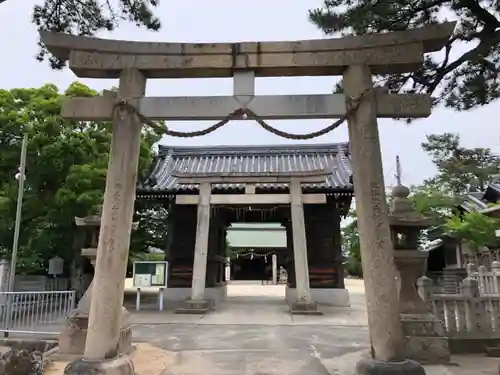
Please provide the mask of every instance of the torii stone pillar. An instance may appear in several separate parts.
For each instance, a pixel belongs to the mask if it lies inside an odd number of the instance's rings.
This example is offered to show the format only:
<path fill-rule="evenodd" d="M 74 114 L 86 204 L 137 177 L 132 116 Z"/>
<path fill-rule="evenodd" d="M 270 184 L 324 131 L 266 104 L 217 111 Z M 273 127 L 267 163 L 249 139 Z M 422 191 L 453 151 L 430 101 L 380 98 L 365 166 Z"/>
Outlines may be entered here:
<path fill-rule="evenodd" d="M 211 302 L 205 298 L 205 294 L 207 267 L 208 249 L 210 222 L 210 203 L 211 185 L 208 181 L 199 184 L 199 200 L 197 210 L 197 222 L 192 282 L 191 295 L 190 300 L 186 301 L 186 306 L 178 309 L 176 309 L 176 313 L 185 313 L 204 314 L 209 310 Z"/>
<path fill-rule="evenodd" d="M 426 374 L 420 363 L 405 359 L 404 340 L 400 318 L 395 266 L 393 262 L 393 251 L 389 228 L 388 213 L 385 191 L 375 98 L 373 90 L 372 73 L 367 65 L 352 65 L 345 72 L 343 78 L 343 87 L 346 94 L 354 98 L 360 97 L 363 93 L 367 93 L 354 114 L 348 118 L 348 126 L 351 152 L 354 168 L 354 182 L 364 281 L 365 286 L 368 320 L 373 359 L 361 360 L 357 365 L 358 374 L 363 375 L 388 374 Z"/>
<path fill-rule="evenodd" d="M 301 198 L 302 194 L 301 181 L 297 179 L 291 179 L 289 185 L 291 202 L 290 206 L 293 242 L 294 264 L 297 296 L 296 302 L 292 303 L 290 307 L 292 315 L 293 314 L 321 315 L 317 305 L 312 299 L 310 286 L 308 262 L 303 203 Z"/>
<path fill-rule="evenodd" d="M 109 374 L 134 375 L 133 363 L 126 357 L 118 357 L 124 285 L 132 225 L 142 125 L 137 115 L 126 109 L 119 108 L 115 113 L 113 121 L 113 131 L 105 191 L 93 286 L 84 358 L 70 363 L 65 370 L 65 374 L 77 375 L 86 374 Z M 125 100 L 134 100 L 145 95 L 146 77 L 137 69 L 125 69 L 120 73 L 119 97 Z"/>

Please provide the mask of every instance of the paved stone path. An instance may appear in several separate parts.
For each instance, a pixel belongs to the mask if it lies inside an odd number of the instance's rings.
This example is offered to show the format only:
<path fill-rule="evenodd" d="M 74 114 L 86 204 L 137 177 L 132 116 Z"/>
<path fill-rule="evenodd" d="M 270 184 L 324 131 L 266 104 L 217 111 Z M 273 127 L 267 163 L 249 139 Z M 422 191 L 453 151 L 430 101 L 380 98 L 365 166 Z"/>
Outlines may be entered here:
<path fill-rule="evenodd" d="M 358 359 L 368 354 L 368 333 L 362 280 L 347 280 L 346 284 L 350 292 L 351 308 L 322 308 L 325 316 L 290 316 L 284 298 L 284 287 L 251 283 L 235 283 L 228 287 L 228 304 L 206 315 L 177 315 L 170 311 L 159 312 L 149 311 L 131 312 L 134 340 L 138 342 L 146 342 L 163 349 L 172 351 L 174 358 L 171 365 L 163 371 L 162 375 L 308 375 L 355 375 L 354 366 Z M 498 375 L 498 360 L 477 356 L 461 357 L 451 359 L 461 366 L 427 366 L 427 375 Z"/>
<path fill-rule="evenodd" d="M 341 356 L 352 353 L 366 352 L 368 347 L 368 334 L 364 309 L 363 294 L 353 290 L 353 308 L 323 309 L 325 316 L 290 316 L 284 297 L 284 286 L 262 285 L 254 283 L 237 283 L 229 286 L 227 304 L 214 312 L 201 316 L 178 315 L 167 313 L 133 313 L 134 324 L 133 331 L 137 340 L 146 341 L 161 348 L 178 352 L 174 365 L 165 370 L 163 375 L 260 374 L 329 374 L 325 364 Z M 166 318 L 170 324 L 160 323 L 160 318 L 164 323 Z M 150 324 L 156 319 L 158 324 Z"/>
<path fill-rule="evenodd" d="M 160 312 L 148 310 L 136 312 L 132 310 L 133 306 L 129 306 L 132 322 L 136 324 L 147 323 L 172 323 L 181 324 L 185 323 L 201 325 L 264 325 L 268 326 L 293 325 L 367 326 L 363 289 L 358 286 L 362 282 L 358 280 L 350 281 L 351 286 L 351 308 L 331 308 L 320 306 L 324 316 L 293 316 L 289 314 L 289 309 L 284 298 L 286 288 L 282 285 L 263 285 L 253 282 L 229 284 L 228 289 L 228 302 L 223 306 L 219 306 L 215 312 L 211 312 L 205 315 L 179 315 L 169 311 Z"/>
<path fill-rule="evenodd" d="M 176 359 L 161 375 L 296 375 L 355 375 L 355 363 L 363 356 L 368 355 L 368 333 L 364 297 L 364 288 L 361 280 L 346 280 L 350 292 L 351 308 L 322 308 L 325 316 L 289 316 L 284 299 L 284 286 L 277 286 L 239 283 L 231 285 L 228 290 L 228 303 L 216 312 L 201 316 L 186 316 L 165 313 L 133 313 L 134 335 L 138 340 L 145 341 L 164 349 L 176 352 Z M 476 356 L 462 356 L 451 359 L 461 366 L 426 366 L 427 375 L 498 375 L 498 360 Z M 169 324 L 161 323 L 160 318 L 167 320 Z M 159 324 L 151 324 L 155 318 Z"/>

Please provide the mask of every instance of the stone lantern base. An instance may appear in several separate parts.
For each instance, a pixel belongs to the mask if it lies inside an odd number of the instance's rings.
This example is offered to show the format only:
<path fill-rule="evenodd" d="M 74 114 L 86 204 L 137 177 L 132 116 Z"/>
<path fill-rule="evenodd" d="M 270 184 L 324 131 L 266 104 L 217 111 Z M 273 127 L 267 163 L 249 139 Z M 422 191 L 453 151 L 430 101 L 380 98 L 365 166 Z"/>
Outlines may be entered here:
<path fill-rule="evenodd" d="M 66 320 L 65 325 L 60 334 L 59 338 L 57 354 L 67 356 L 81 356 L 84 354 L 88 325 L 88 313 L 80 311 L 76 308 Z M 129 312 L 124 308 L 122 308 L 122 319 L 120 332 L 119 353 L 124 354 L 128 353 L 132 351 L 132 334 L 129 317 Z"/>
<path fill-rule="evenodd" d="M 88 325 L 90 306 L 92 295 L 92 289 L 93 281 L 79 302 L 77 307 L 66 319 L 65 324 L 60 334 L 58 343 L 59 345 L 56 355 L 54 356 L 67 358 L 73 356 L 80 357 L 84 354 Z M 130 323 L 129 313 L 123 306 L 122 308 L 119 347 L 119 353 L 124 354 L 129 353 L 132 349 L 132 335 Z M 97 253 L 97 248 L 89 248 L 87 249 L 82 249 L 82 255 L 88 258 L 94 267 Z"/>
<path fill-rule="evenodd" d="M 450 353 L 448 339 L 445 335 L 445 330 L 444 325 L 436 316 L 430 314 L 401 314 L 401 320 L 406 341 L 407 353 L 407 358 L 426 364 L 445 364 L 450 362 Z"/>

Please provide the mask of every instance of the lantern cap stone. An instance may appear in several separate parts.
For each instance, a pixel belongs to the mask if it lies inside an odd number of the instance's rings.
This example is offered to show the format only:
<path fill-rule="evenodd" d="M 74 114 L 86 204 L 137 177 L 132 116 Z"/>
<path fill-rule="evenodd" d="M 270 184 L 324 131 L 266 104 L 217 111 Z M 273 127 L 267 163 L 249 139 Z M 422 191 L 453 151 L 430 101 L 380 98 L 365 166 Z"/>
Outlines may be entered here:
<path fill-rule="evenodd" d="M 410 189 L 402 184 L 399 184 L 392 189 L 392 201 L 389 210 L 389 218 L 390 226 L 395 227 L 409 227 L 423 229 L 430 227 L 434 223 L 434 219 L 427 217 L 416 210 L 412 202 L 409 198 L 410 193 Z"/>
<path fill-rule="evenodd" d="M 93 215 L 89 215 L 84 217 L 74 217 L 76 226 L 81 227 L 100 227 L 101 223 L 102 207 L 102 205 L 98 205 L 100 206 L 97 206 L 97 213 Z M 138 227 L 138 222 L 133 222 L 132 225 L 132 230 L 136 230 Z"/>
<path fill-rule="evenodd" d="M 410 194 L 410 189 L 407 187 L 403 185 L 399 184 L 394 187 L 392 191 L 392 196 L 395 198 L 407 198 Z"/>

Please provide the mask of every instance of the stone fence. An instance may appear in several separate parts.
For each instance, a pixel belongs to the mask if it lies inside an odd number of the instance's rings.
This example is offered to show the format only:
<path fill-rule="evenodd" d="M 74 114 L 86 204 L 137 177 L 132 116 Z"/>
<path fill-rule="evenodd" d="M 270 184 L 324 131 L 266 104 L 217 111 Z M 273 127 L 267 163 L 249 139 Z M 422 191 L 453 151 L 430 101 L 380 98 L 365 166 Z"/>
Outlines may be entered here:
<path fill-rule="evenodd" d="M 493 262 L 476 267 L 476 264 L 472 263 L 468 264 L 465 269 L 461 268 L 456 268 L 446 269 L 441 272 L 427 272 L 426 276 L 427 276 L 433 280 L 433 288 L 434 294 L 460 294 L 462 286 L 463 280 L 467 277 L 474 279 L 478 282 L 479 293 L 483 296 L 496 295 L 500 295 L 500 261 L 493 261 Z"/>
<path fill-rule="evenodd" d="M 430 307 L 434 315 L 443 322 L 450 341 L 458 339 L 478 340 L 477 344 L 483 352 L 485 346 L 491 341 L 495 342 L 500 341 L 500 294 L 494 295 L 482 295 L 480 292 L 480 285 L 477 279 L 473 277 L 468 277 L 464 280 L 459 294 L 435 294 L 432 280 L 424 276 L 418 280 L 419 293 L 424 300 Z M 470 342 L 466 345 L 472 345 Z"/>
<path fill-rule="evenodd" d="M 498 297 L 500 294 L 500 261 L 492 261 L 490 267 L 491 271 L 488 271 L 488 268 L 484 265 L 479 266 L 476 271 L 475 265 L 470 262 L 467 266 L 467 273 L 468 277 L 475 279 L 478 283 L 479 291 L 480 295 L 487 296 L 493 295 Z"/>

